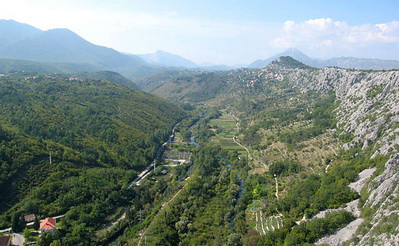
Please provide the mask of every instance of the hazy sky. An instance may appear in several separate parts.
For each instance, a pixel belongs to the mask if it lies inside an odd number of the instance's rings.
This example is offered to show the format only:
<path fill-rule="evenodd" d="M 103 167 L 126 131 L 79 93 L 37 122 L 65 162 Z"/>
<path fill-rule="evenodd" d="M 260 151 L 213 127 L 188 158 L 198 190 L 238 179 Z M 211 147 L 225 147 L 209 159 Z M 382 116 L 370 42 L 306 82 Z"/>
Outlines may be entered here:
<path fill-rule="evenodd" d="M 2 0 L 0 10 L 0 19 L 10 19 L 29 24 L 43 30 L 58 28 L 68 28 L 92 43 L 135 54 L 150 53 L 161 50 L 180 55 L 199 63 L 206 62 L 230 64 L 247 64 L 257 59 L 264 59 L 292 47 L 300 49 L 311 57 L 324 58 L 336 56 L 351 56 L 399 60 L 399 0 L 295 0 L 289 1 L 277 0 L 111 0 Z"/>

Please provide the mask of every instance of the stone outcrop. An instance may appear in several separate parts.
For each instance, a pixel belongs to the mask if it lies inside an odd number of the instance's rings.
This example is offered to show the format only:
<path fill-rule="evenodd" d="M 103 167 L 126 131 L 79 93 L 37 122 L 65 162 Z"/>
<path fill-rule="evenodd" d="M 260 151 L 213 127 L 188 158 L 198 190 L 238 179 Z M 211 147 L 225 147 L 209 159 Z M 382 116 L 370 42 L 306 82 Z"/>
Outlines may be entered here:
<path fill-rule="evenodd" d="M 322 242 L 332 245 L 339 245 L 344 241 L 352 238 L 352 245 L 399 245 L 399 187 L 399 153 L 399 127 L 399 71 L 358 71 L 336 68 L 310 69 L 296 69 L 281 70 L 284 75 L 292 84 L 303 92 L 314 90 L 321 92 L 335 92 L 339 105 L 336 110 L 338 120 L 337 127 L 343 130 L 341 134 L 350 133 L 354 135 L 354 139 L 343 147 L 360 146 L 364 149 L 371 147 L 374 154 L 371 158 L 375 157 L 379 154 L 392 154 L 384 169 L 383 173 L 376 177 L 371 177 L 372 181 L 366 187 L 369 194 L 369 198 L 360 209 L 366 209 L 372 213 L 369 220 L 356 219 L 357 227 L 362 221 L 363 225 L 355 233 L 345 237 L 341 236 L 336 237 L 332 236 L 330 241 L 326 240 Z M 334 235 L 341 235 L 339 231 Z"/>
<path fill-rule="evenodd" d="M 370 143 L 375 141 L 375 156 L 378 154 L 386 154 L 399 146 L 399 71 L 377 72 L 370 72 L 358 71 L 336 68 L 325 68 L 317 70 L 297 69 L 290 72 L 286 75 L 294 86 L 298 87 L 303 91 L 315 90 L 321 92 L 334 91 L 339 102 L 339 106 L 336 111 L 338 118 L 338 126 L 344 130 L 344 132 L 353 133 L 356 137 L 351 144 L 361 144 L 365 149 Z"/>
<path fill-rule="evenodd" d="M 360 240 L 358 244 L 352 243 L 352 245 L 375 245 L 378 241 L 379 245 L 399 245 L 399 224 L 399 154 L 394 154 L 386 164 L 383 173 L 375 178 L 368 187 L 369 197 L 365 204 L 365 206 L 370 208 L 375 211 L 371 220 L 367 225 L 368 230 L 363 234 L 357 236 Z"/>

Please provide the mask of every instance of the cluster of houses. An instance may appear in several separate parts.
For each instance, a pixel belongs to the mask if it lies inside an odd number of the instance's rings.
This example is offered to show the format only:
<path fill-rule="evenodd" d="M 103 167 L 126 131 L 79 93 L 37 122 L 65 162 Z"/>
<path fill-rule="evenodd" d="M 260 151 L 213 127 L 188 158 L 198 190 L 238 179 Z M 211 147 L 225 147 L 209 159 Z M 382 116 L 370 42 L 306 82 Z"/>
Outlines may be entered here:
<path fill-rule="evenodd" d="M 49 217 L 42 220 L 40 220 L 40 228 L 39 226 L 40 233 L 51 233 L 56 231 L 57 229 L 56 223 L 56 219 L 51 217 Z M 1 236 L 0 239 L 0 246 L 13 246 L 12 241 L 12 235 L 8 234 L 7 235 Z M 27 226 L 29 226 L 33 225 L 35 218 L 36 220 L 36 215 L 34 214 L 30 214 L 23 217 L 25 221 Z"/>
<path fill-rule="evenodd" d="M 42 220 L 40 220 L 40 225 L 39 229 L 41 233 L 51 232 L 55 232 L 53 231 L 57 230 L 56 223 L 56 219 L 51 217 L 49 217 Z M 28 226 L 29 225 L 33 225 L 34 220 L 36 219 L 36 215 L 34 214 L 31 214 L 24 216 L 24 219 Z"/>
<path fill-rule="evenodd" d="M 34 80 L 38 78 L 43 78 L 43 76 L 27 76 L 23 78 L 26 80 Z M 82 81 L 84 80 L 74 77 L 67 77 L 69 78 L 64 78 L 68 81 Z M 58 77 L 50 76 L 44 76 L 44 78 L 49 79 L 53 79 Z"/>

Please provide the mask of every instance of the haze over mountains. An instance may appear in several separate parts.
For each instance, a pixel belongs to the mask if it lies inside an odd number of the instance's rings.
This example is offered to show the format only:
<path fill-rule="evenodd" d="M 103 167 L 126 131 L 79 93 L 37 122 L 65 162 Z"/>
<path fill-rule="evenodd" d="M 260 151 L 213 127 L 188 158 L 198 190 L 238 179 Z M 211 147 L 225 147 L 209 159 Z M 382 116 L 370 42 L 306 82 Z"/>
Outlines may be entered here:
<path fill-rule="evenodd" d="M 137 55 L 141 58 L 147 62 L 151 64 L 163 66 L 182 67 L 191 68 L 198 67 L 198 65 L 191 61 L 187 59 L 177 55 L 169 53 L 164 51 L 159 50 L 156 52 L 151 54 L 147 54 Z"/>
<path fill-rule="evenodd" d="M 109 48 L 93 44 L 85 40 L 73 32 L 67 29 L 54 29 L 46 31 L 42 31 L 34 27 L 16 22 L 11 20 L 0 20 L 0 57 L 7 58 L 36 61 L 40 62 L 65 63 L 71 63 L 90 64 L 103 69 L 110 69 L 123 67 L 144 65 L 145 63 L 142 59 L 136 56 L 128 56 Z"/>
<path fill-rule="evenodd" d="M 367 58 L 345 57 L 334 57 L 326 60 L 311 58 L 299 50 L 294 48 L 290 48 L 284 52 L 271 57 L 264 60 L 259 60 L 255 61 L 248 66 L 250 68 L 261 68 L 265 67 L 273 61 L 279 57 L 285 56 L 289 56 L 307 65 L 319 68 L 331 66 L 342 67 L 340 68 L 369 69 L 377 70 L 388 69 L 395 69 L 399 68 L 399 60 L 391 60 L 373 59 Z"/>
<path fill-rule="evenodd" d="M 240 67 L 245 67 L 245 65 L 231 67 L 226 65 L 199 65 L 192 61 L 183 57 L 163 51 L 158 51 L 152 54 L 146 54 L 138 55 L 122 53 L 110 48 L 93 44 L 68 29 L 55 29 L 44 31 L 29 25 L 10 20 L 0 20 L 0 59 L 0 73 L 15 70 L 23 70 L 39 72 L 55 72 L 59 73 L 66 72 L 93 72 L 103 70 L 112 70 L 132 79 L 163 71 L 182 69 L 221 70 L 228 70 Z M 264 60 L 257 60 L 250 64 L 248 68 L 259 68 L 267 66 L 270 62 L 281 56 L 290 56 L 310 66 L 318 67 L 335 66 L 344 68 L 367 69 L 394 69 L 399 68 L 399 61 L 392 60 L 369 59 L 349 57 L 332 58 L 327 60 L 315 59 L 309 57 L 297 49 L 289 49 L 284 52 Z"/>

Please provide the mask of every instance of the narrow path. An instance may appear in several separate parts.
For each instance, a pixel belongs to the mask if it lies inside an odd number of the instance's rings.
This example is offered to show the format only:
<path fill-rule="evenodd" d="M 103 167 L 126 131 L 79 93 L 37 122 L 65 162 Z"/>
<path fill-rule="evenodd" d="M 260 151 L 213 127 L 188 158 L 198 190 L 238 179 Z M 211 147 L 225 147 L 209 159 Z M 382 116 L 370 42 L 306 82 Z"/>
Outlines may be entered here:
<path fill-rule="evenodd" d="M 172 202 L 182 190 L 186 187 L 187 183 L 173 196 L 173 197 L 162 205 L 157 214 L 156 214 L 152 220 L 154 220 L 166 206 L 168 206 L 170 202 Z M 150 227 L 150 224 L 146 229 L 140 236 L 138 244 L 138 246 L 140 246 L 142 240 L 145 236 L 145 235 Z"/>
<path fill-rule="evenodd" d="M 248 155 L 248 158 L 251 162 L 253 159 L 248 148 L 236 140 L 236 136 L 234 136 L 233 139 L 234 142 L 241 147 L 245 149 Z M 225 110 L 235 118 L 236 122 L 237 133 L 239 133 L 240 130 L 239 121 L 238 117 L 231 112 L 228 112 L 227 109 Z"/>
<path fill-rule="evenodd" d="M 168 201 L 162 205 L 161 210 L 165 207 L 172 201 L 176 198 L 179 193 L 186 187 L 187 183 L 172 197 L 169 201 Z"/>
<path fill-rule="evenodd" d="M 325 173 L 327 173 L 330 166 L 330 164 L 328 164 L 325 169 Z"/>
<path fill-rule="evenodd" d="M 234 136 L 233 139 L 234 142 L 241 147 L 245 149 L 248 155 L 248 159 L 252 161 L 253 159 L 248 148 L 240 143 L 236 140 L 236 136 Z"/>
<path fill-rule="evenodd" d="M 278 201 L 279 196 L 278 198 L 278 180 L 276 176 L 275 178 L 275 185 L 276 183 L 275 187 L 276 185 L 276 190 L 275 195 Z"/>

